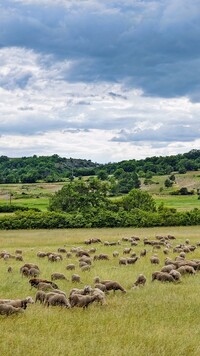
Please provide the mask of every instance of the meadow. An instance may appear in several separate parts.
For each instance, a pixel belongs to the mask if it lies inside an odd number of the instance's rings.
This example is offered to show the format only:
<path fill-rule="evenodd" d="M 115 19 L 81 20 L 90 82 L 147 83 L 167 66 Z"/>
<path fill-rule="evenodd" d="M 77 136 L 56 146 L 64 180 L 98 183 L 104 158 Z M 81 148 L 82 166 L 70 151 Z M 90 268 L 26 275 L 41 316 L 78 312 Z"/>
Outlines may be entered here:
<path fill-rule="evenodd" d="M 155 239 L 156 235 L 173 235 L 177 238 L 171 242 L 174 246 L 190 238 L 190 244 L 196 245 L 200 240 L 200 231 L 198 226 L 194 227 L 176 227 L 140 229 L 131 228 L 121 229 L 91 229 L 4 231 L 0 231 L 0 251 L 5 250 L 14 255 L 16 249 L 22 249 L 24 262 L 17 261 L 13 259 L 6 261 L 0 258 L 0 265 L 1 287 L 0 298 L 23 298 L 29 295 L 35 297 L 36 289 L 31 289 L 27 278 L 20 275 L 19 269 L 26 262 L 36 263 L 40 267 L 41 273 L 40 278 L 50 279 L 51 273 L 56 272 L 64 273 L 69 280 L 58 281 L 58 286 L 68 294 L 71 288 L 76 287 L 81 288 L 85 285 L 93 285 L 94 276 L 98 276 L 102 279 L 112 279 L 118 281 L 128 292 L 122 295 L 121 291 L 111 292 L 106 297 L 107 305 L 91 304 L 86 311 L 80 308 L 66 309 L 58 307 L 45 307 L 39 304 L 28 305 L 24 313 L 7 317 L 0 315 L 0 326 L 2 331 L 0 341 L 0 353 L 4 356 L 66 355 L 71 356 L 128 355 L 153 356 L 157 355 L 168 356 L 196 356 L 200 354 L 199 336 L 200 332 L 200 317 L 198 313 L 200 286 L 200 271 L 193 276 L 187 275 L 182 277 L 181 283 L 161 283 L 157 281 L 151 282 L 151 274 L 156 270 L 160 270 L 166 257 L 162 249 L 154 251 L 151 246 L 147 247 L 148 252 L 146 257 L 142 257 L 133 265 L 119 266 L 119 258 L 114 258 L 112 254 L 116 249 L 123 257 L 123 248 L 130 246 L 130 242 L 122 241 L 123 237 L 139 236 L 141 241 L 131 249 L 138 255 L 144 249 L 143 238 Z M 109 261 L 93 261 L 90 271 L 84 272 L 80 270 L 77 257 L 66 258 L 63 253 L 63 260 L 59 262 L 48 262 L 46 258 L 42 259 L 36 256 L 38 251 L 57 252 L 58 247 L 64 247 L 69 251 L 74 247 L 89 248 L 84 244 L 85 240 L 94 237 L 100 238 L 104 242 L 120 241 L 120 245 L 114 246 L 106 246 L 102 243 L 91 245 L 97 248 L 96 254 L 107 253 L 110 257 Z M 76 266 L 75 272 L 81 276 L 82 284 L 74 285 L 71 280 L 72 271 L 67 271 L 65 266 L 73 262 Z M 132 288 L 133 284 L 141 272 L 148 278 L 145 287 Z M 161 261 L 159 266 L 150 264 L 150 258 L 156 251 Z M 187 259 L 200 259 L 200 246 L 195 251 L 187 254 Z M 169 252 L 169 257 L 175 258 L 178 254 L 173 252 L 173 248 Z M 8 266 L 12 266 L 13 272 L 7 273 Z"/>

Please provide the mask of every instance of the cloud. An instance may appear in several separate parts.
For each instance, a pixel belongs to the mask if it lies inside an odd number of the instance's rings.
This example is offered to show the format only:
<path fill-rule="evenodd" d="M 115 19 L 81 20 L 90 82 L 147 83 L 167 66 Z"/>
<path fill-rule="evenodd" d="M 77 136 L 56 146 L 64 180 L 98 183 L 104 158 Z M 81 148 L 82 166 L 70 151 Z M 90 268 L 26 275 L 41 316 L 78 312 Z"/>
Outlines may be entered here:
<path fill-rule="evenodd" d="M 200 81 L 200 49 L 199 45 L 200 29 L 200 11 L 199 0 L 81 0 L 6 0 L 0 3 L 0 128 L 1 138 L 0 149 L 5 152 L 19 154 L 38 153 L 54 153 L 84 155 L 90 159 L 89 154 L 103 161 L 131 158 L 149 155 L 173 154 L 199 147 Z"/>
<path fill-rule="evenodd" d="M 114 82 L 123 81 L 129 86 L 142 89 L 144 95 L 168 97 L 187 96 L 196 100 L 199 96 L 200 49 L 199 45 L 200 27 L 200 13 L 199 0 L 191 0 L 135 1 L 83 1 L 49 1 L 5 1 L 7 6 L 1 4 L 0 24 L 0 42 L 2 47 L 15 46 L 32 49 L 36 52 L 50 54 L 52 61 L 67 59 L 73 62 L 71 70 L 64 73 L 66 80 L 79 82 L 108 81 Z M 22 79 L 22 85 L 26 84 L 26 78 Z"/>

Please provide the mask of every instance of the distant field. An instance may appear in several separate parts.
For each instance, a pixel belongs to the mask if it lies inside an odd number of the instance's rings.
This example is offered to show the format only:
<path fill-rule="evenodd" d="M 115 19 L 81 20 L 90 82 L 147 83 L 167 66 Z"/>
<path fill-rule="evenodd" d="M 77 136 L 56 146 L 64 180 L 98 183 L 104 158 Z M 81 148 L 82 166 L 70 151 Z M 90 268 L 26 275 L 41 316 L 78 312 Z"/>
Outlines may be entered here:
<path fill-rule="evenodd" d="M 122 242 L 122 237 L 137 236 L 141 239 L 137 245 L 131 248 L 139 257 L 140 251 L 144 249 L 143 238 L 155 239 L 156 235 L 174 235 L 176 240 L 171 241 L 172 245 L 168 256 L 173 259 L 179 254 L 173 252 L 173 247 L 190 239 L 190 244 L 196 245 L 200 240 L 199 227 L 171 227 L 163 228 L 135 229 L 131 228 L 121 229 L 82 229 L 60 230 L 14 231 L 1 231 L 0 238 L 0 251 L 5 250 L 14 255 L 17 248 L 22 250 L 23 262 L 10 259 L 6 261 L 0 258 L 1 298 L 23 298 L 29 295 L 35 298 L 36 289 L 30 289 L 28 279 L 20 275 L 19 269 L 26 262 L 36 263 L 41 271 L 41 278 L 50 279 L 51 273 L 56 272 L 64 273 L 69 281 L 57 281 L 58 286 L 69 295 L 70 288 L 82 288 L 86 285 L 94 286 L 93 281 L 94 277 L 98 276 L 102 279 L 110 279 L 118 281 L 126 290 L 127 294 L 122 294 L 121 291 L 111 292 L 106 296 L 107 305 L 102 306 L 96 303 L 89 306 L 87 310 L 76 308 L 69 310 L 58 307 L 48 307 L 38 304 L 29 305 L 24 313 L 7 317 L 0 315 L 0 322 L 2 333 L 0 340 L 0 347 L 1 355 L 16 356 L 54 355 L 83 356 L 89 355 L 94 356 L 104 355 L 109 356 L 155 356 L 159 355 L 166 356 L 198 356 L 200 352 L 199 340 L 200 328 L 199 316 L 200 272 L 195 275 L 186 275 L 182 277 L 181 283 L 162 283 L 157 281 L 151 282 L 151 274 L 156 270 L 160 270 L 166 257 L 161 249 L 154 251 L 150 245 L 146 257 L 142 257 L 133 265 L 119 266 L 119 258 L 113 258 L 113 251 L 117 250 L 120 257 L 124 257 L 123 248 L 130 246 L 130 242 Z M 63 260 L 59 262 L 48 262 L 46 257 L 42 259 L 36 256 L 38 251 L 57 252 L 58 247 L 65 247 L 68 252 L 72 247 L 91 248 L 84 244 L 84 240 L 97 236 L 103 241 L 120 241 L 120 245 L 114 246 L 104 246 L 104 244 L 92 244 L 97 249 L 96 254 L 107 253 L 110 261 L 93 261 L 90 272 L 82 272 L 79 267 L 78 259 L 73 253 L 70 259 L 63 254 Z M 71 279 L 72 271 L 67 271 L 65 266 L 70 263 L 75 263 L 75 272 L 81 276 L 82 284 L 72 284 Z M 133 284 L 140 273 L 146 275 L 147 281 L 146 286 L 132 289 Z M 200 246 L 195 251 L 187 254 L 186 259 L 200 259 Z M 150 258 L 155 252 L 160 259 L 160 265 L 154 265 L 150 264 Z M 8 266 L 12 266 L 13 272 L 7 273 Z"/>
<path fill-rule="evenodd" d="M 193 189 L 196 194 L 198 188 L 200 190 L 200 174 L 199 170 L 194 172 L 189 172 L 185 174 L 176 174 L 176 183 L 170 188 L 166 188 L 164 184 L 165 181 L 168 176 L 155 176 L 152 178 L 153 184 L 143 185 L 144 179 L 142 179 L 142 184 L 141 189 L 147 191 L 152 195 L 156 202 L 157 206 L 161 203 L 164 203 L 166 207 L 175 208 L 179 211 L 188 210 L 199 207 L 200 205 L 197 194 L 185 196 L 172 196 L 170 193 L 179 189 L 182 187 L 186 187 L 189 191 Z M 35 184 L 0 184 L 0 204 L 11 204 L 22 205 L 31 208 L 38 208 L 42 211 L 46 211 L 49 205 L 49 197 L 61 188 L 66 183 L 39 183 Z"/>

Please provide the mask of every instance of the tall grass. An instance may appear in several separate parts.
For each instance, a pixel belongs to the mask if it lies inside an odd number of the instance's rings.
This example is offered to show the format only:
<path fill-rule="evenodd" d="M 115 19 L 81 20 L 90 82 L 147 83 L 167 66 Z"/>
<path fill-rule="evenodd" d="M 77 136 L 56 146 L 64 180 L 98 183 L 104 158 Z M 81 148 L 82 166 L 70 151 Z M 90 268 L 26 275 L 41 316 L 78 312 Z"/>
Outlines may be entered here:
<path fill-rule="evenodd" d="M 80 288 L 87 284 L 93 285 L 93 279 L 97 275 L 104 279 L 114 279 L 123 285 L 128 293 L 122 295 L 120 291 L 108 294 L 106 307 L 96 304 L 90 305 L 87 310 L 75 309 L 68 310 L 57 307 L 46 308 L 40 304 L 29 305 L 23 314 L 7 317 L 0 315 L 0 326 L 2 331 L 0 339 L 0 353 L 4 356 L 66 355 L 70 356 L 129 355 L 155 356 L 159 355 L 168 356 L 197 356 L 200 352 L 199 340 L 200 328 L 199 306 L 200 280 L 199 272 L 194 276 L 184 276 L 180 284 L 162 284 L 156 281 L 152 284 L 151 279 L 152 272 L 160 268 L 164 263 L 165 256 L 161 250 L 156 251 L 160 258 L 161 262 L 160 266 L 152 266 L 149 259 L 153 252 L 151 246 L 146 257 L 139 259 L 135 265 L 119 266 L 118 259 L 112 257 L 112 252 L 117 249 L 122 257 L 124 247 L 129 246 L 130 242 L 123 242 L 117 246 L 95 245 L 98 253 L 108 253 L 110 261 L 94 261 L 90 272 L 81 272 L 78 266 L 78 260 L 74 255 L 69 260 L 64 256 L 63 261 L 56 263 L 51 263 L 44 259 L 39 259 L 36 255 L 39 250 L 46 251 L 57 251 L 57 248 L 65 246 L 68 251 L 74 246 L 81 246 L 85 248 L 84 240 L 93 237 L 98 237 L 105 241 L 117 241 L 124 237 L 139 236 L 141 240 L 133 249 L 137 254 L 144 248 L 142 239 L 146 236 L 152 238 L 157 234 L 174 234 L 176 238 L 174 245 L 184 241 L 188 237 L 193 245 L 200 240 L 199 227 L 178 228 L 130 229 L 100 229 L 32 231 L 9 231 L 1 232 L 0 239 L 0 251 L 5 250 L 13 254 L 18 247 L 23 250 L 24 262 L 15 261 L 14 259 L 7 261 L 0 259 L 0 273 L 1 281 L 0 298 L 22 298 L 29 295 L 35 297 L 36 289 L 30 290 L 28 280 L 20 276 L 19 269 L 25 261 L 37 263 L 41 270 L 41 278 L 50 278 L 51 272 L 62 272 L 68 277 L 69 281 L 58 281 L 58 286 L 68 294 L 73 285 L 70 280 L 72 272 L 67 271 L 65 267 L 69 263 L 75 263 L 77 272 L 81 276 L 82 284 L 76 286 Z M 144 273 L 148 279 L 145 287 L 136 289 L 131 288 L 139 273 Z M 188 254 L 187 258 L 200 258 L 200 253 L 198 248 L 193 252 Z M 9 274 L 7 270 L 8 265 L 13 266 L 13 273 Z M 170 257 L 174 258 L 177 254 L 171 252 Z"/>

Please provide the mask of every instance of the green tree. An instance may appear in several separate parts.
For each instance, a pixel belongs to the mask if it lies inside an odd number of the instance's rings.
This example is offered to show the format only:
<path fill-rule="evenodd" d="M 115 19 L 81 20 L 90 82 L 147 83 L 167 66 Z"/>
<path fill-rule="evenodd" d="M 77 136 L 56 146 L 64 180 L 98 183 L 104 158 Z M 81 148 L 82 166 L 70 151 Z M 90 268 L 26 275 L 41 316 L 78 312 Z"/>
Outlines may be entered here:
<path fill-rule="evenodd" d="M 152 212 L 156 211 L 156 204 L 154 200 L 151 195 L 147 192 L 143 192 L 137 189 L 132 189 L 127 196 L 123 197 L 122 200 L 122 204 L 123 208 L 127 211 L 129 211 L 136 208 L 146 211 L 152 211 Z"/>
<path fill-rule="evenodd" d="M 89 212 L 93 212 L 96 208 L 97 209 L 105 207 L 110 204 L 106 196 L 107 192 L 107 188 L 105 184 L 101 184 L 101 183 L 98 179 L 94 179 L 88 182 L 84 182 L 83 180 L 73 181 L 63 186 L 63 188 L 57 192 L 55 194 L 50 200 L 49 207 L 49 211 L 61 211 L 71 213 L 76 213 L 81 212 L 85 213 L 89 211 Z"/>

